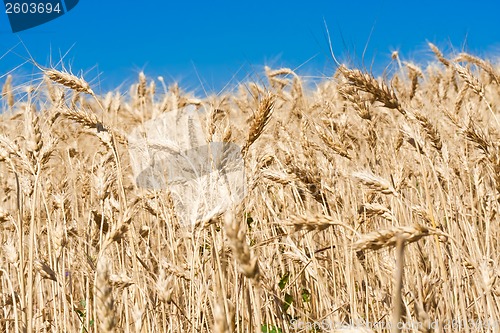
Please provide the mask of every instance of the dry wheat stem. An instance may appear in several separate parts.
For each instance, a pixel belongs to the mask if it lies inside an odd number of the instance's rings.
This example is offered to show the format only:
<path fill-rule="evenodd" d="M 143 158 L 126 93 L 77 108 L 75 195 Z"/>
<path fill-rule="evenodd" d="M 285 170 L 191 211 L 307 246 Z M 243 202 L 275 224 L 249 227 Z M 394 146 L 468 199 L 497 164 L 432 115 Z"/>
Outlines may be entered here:
<path fill-rule="evenodd" d="M 294 227 L 295 231 L 304 230 L 308 232 L 316 230 L 319 231 L 323 231 L 330 227 L 339 226 L 350 231 L 355 235 L 359 234 L 350 226 L 344 223 L 340 222 L 329 216 L 323 215 L 315 215 L 307 216 L 303 215 L 301 216 L 294 216 L 290 218 L 291 223 L 285 224 L 280 223 L 277 225 L 285 225 Z"/>
<path fill-rule="evenodd" d="M 387 229 L 366 234 L 361 236 L 360 239 L 353 244 L 353 248 L 357 251 L 378 250 L 387 247 L 393 247 L 397 244 L 397 240 L 400 238 L 406 243 L 412 243 L 417 241 L 426 236 L 433 235 L 445 236 L 445 234 L 436 229 L 420 225 L 415 225 L 413 226 L 406 226 L 394 227 Z"/>
<path fill-rule="evenodd" d="M 250 128 L 247 141 L 246 142 L 242 149 L 242 155 L 245 157 L 249 148 L 258 138 L 262 133 L 264 129 L 269 122 L 273 111 L 275 102 L 275 98 L 271 94 L 267 94 L 266 96 L 262 98 L 261 102 L 259 103 L 259 107 L 253 118 Z"/>
<path fill-rule="evenodd" d="M 112 286 L 110 282 L 110 274 L 109 263 L 106 257 L 102 257 L 98 259 L 96 273 L 95 298 L 96 296 L 96 308 L 98 316 L 98 324 L 101 332 L 114 332 L 116 327 L 114 300 Z"/>
<path fill-rule="evenodd" d="M 247 277 L 258 281 L 260 277 L 258 258 L 253 256 L 246 241 L 246 234 L 234 217 L 232 216 L 232 212 L 226 212 L 224 215 L 224 227 L 233 250 L 233 255 L 238 262 L 239 263 L 241 272 Z"/>
<path fill-rule="evenodd" d="M 95 95 L 89 84 L 83 79 L 69 73 L 64 72 L 53 69 L 44 69 L 44 74 L 51 80 L 75 91 L 85 93 L 90 95 L 95 97 Z"/>
<path fill-rule="evenodd" d="M 2 88 L 2 93 L 1 91 L 2 98 L 6 98 L 8 107 L 12 110 L 14 105 L 14 97 L 12 83 L 12 79 L 13 79 L 12 75 L 8 75 L 6 80 Z"/>
<path fill-rule="evenodd" d="M 398 198 L 399 195 L 394 188 L 388 181 L 383 178 L 376 175 L 368 171 L 361 172 L 355 172 L 351 175 L 357 179 L 363 184 L 369 188 L 387 195 L 387 194 L 391 194 Z"/>
<path fill-rule="evenodd" d="M 451 66 L 451 62 L 444 57 L 442 53 L 438 48 L 437 46 L 431 43 L 428 43 L 429 46 L 436 56 L 441 63 L 447 67 L 449 67 Z"/>
<path fill-rule="evenodd" d="M 357 69 L 353 70 L 341 65 L 338 70 L 343 74 L 350 84 L 363 91 L 370 93 L 387 108 L 398 110 L 401 114 L 406 115 L 406 111 L 402 107 L 393 89 L 389 88 L 385 82 L 378 81 L 371 75 L 367 73 L 364 73 Z"/>
<path fill-rule="evenodd" d="M 485 72 L 489 74 L 492 79 L 498 84 L 500 84 L 500 76 L 489 61 L 476 57 L 467 53 L 461 53 L 452 61 L 457 62 L 467 62 L 472 63 L 476 65 L 485 71 Z"/>
<path fill-rule="evenodd" d="M 404 258 L 405 244 L 406 239 L 400 234 L 398 234 L 396 242 L 396 269 L 394 275 L 395 279 L 395 283 L 393 293 L 393 311 L 391 333 L 397 333 L 401 332 L 401 326 L 400 326 L 403 313 L 403 300 L 402 298 L 403 280 Z"/>

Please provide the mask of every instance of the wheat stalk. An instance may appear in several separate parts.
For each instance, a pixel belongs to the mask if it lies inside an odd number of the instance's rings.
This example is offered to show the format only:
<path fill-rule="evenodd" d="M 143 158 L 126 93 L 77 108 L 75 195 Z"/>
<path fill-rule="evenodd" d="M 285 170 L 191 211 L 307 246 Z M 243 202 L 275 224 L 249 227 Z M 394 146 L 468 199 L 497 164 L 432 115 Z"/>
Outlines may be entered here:
<path fill-rule="evenodd" d="M 116 327 L 115 310 L 112 286 L 110 282 L 110 265 L 106 257 L 100 257 L 97 263 L 96 278 L 95 283 L 96 311 L 98 325 L 101 332 L 114 332 Z"/>
<path fill-rule="evenodd" d="M 341 65 L 338 69 L 348 81 L 352 85 L 361 90 L 371 94 L 380 102 L 386 107 L 390 109 L 397 109 L 401 114 L 406 115 L 406 111 L 402 107 L 393 89 L 389 88 L 384 82 L 377 81 L 373 76 L 367 73 L 364 73 L 356 69 L 353 70 Z"/>
<path fill-rule="evenodd" d="M 2 90 L 1 94 L 2 98 L 6 98 L 8 107 L 12 110 L 14 105 L 14 96 L 13 92 L 12 81 L 13 77 L 9 74 L 2 88 Z"/>
<path fill-rule="evenodd" d="M 493 66 L 490 62 L 485 60 L 478 57 L 476 57 L 467 53 L 461 53 L 455 57 L 453 61 L 456 62 L 468 62 L 476 65 L 482 69 L 498 84 L 500 84 L 500 76 Z"/>
<path fill-rule="evenodd" d="M 260 101 L 258 109 L 253 118 L 250 128 L 249 132 L 248 137 L 245 144 L 242 149 L 242 155 L 246 156 L 248 150 L 251 145 L 257 140 L 264 130 L 264 129 L 269 122 L 274 109 L 275 99 L 271 94 L 268 94 Z"/>
<path fill-rule="evenodd" d="M 349 230 L 355 234 L 358 234 L 352 227 L 329 216 L 325 215 L 318 215 L 304 215 L 294 216 L 290 218 L 290 223 L 284 224 L 280 222 L 279 225 L 284 225 L 293 227 L 295 231 L 299 231 L 303 230 L 308 232 L 315 231 L 323 231 L 331 227 L 338 226 Z"/>
<path fill-rule="evenodd" d="M 238 262 L 240 270 L 247 278 L 259 280 L 260 276 L 258 261 L 257 257 L 253 256 L 247 243 L 246 238 L 246 234 L 234 217 L 232 212 L 227 211 L 224 215 L 224 229 L 230 241 L 230 244 L 233 251 L 233 255 Z"/>
<path fill-rule="evenodd" d="M 424 130 L 426 134 L 426 136 L 429 140 L 431 144 L 431 146 L 440 152 L 442 148 L 442 142 L 441 137 L 439 133 L 436 128 L 426 116 L 420 113 L 415 112 L 414 114 L 416 119 L 418 120 Z"/>
<path fill-rule="evenodd" d="M 406 65 L 408 69 L 409 75 L 411 82 L 411 86 L 409 95 L 409 99 L 412 100 L 414 97 L 416 93 L 418 86 L 418 80 L 419 78 L 423 78 L 424 76 L 421 70 L 418 66 L 415 65 L 410 63 L 406 63 Z"/>
<path fill-rule="evenodd" d="M 451 66 L 451 62 L 444 57 L 442 53 L 437 46 L 431 43 L 428 43 L 429 46 L 440 62 L 447 67 L 449 67 Z"/>
<path fill-rule="evenodd" d="M 383 194 L 391 194 L 397 197 L 399 196 L 394 188 L 388 181 L 381 177 L 377 176 L 370 172 L 366 171 L 362 172 L 356 172 L 351 175 L 360 181 L 364 185 L 371 189 L 379 192 Z"/>
<path fill-rule="evenodd" d="M 75 91 L 88 94 L 95 97 L 95 94 L 88 83 L 82 78 L 80 78 L 70 73 L 61 71 L 54 69 L 42 69 L 44 73 L 49 79 L 66 87 Z"/>
<path fill-rule="evenodd" d="M 353 248 L 357 251 L 376 250 L 388 247 L 395 247 L 397 243 L 398 239 L 402 239 L 405 243 L 412 243 L 417 241 L 424 237 L 431 235 L 444 235 L 441 231 L 421 225 L 415 225 L 413 226 L 405 226 L 393 227 L 388 229 L 377 231 L 367 234 L 361 236 L 360 239 L 353 244 Z"/>

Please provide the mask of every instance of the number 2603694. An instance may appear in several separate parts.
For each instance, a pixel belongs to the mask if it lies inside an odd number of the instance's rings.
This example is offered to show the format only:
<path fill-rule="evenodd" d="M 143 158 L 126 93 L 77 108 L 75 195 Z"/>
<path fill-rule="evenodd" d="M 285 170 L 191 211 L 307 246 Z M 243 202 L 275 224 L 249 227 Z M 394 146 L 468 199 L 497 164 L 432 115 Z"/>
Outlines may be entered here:
<path fill-rule="evenodd" d="M 6 10 L 6 14 L 47 14 L 58 13 L 58 14 L 62 12 L 59 1 L 53 4 L 49 2 L 45 3 L 27 2 L 6 2 L 5 5 Z"/>

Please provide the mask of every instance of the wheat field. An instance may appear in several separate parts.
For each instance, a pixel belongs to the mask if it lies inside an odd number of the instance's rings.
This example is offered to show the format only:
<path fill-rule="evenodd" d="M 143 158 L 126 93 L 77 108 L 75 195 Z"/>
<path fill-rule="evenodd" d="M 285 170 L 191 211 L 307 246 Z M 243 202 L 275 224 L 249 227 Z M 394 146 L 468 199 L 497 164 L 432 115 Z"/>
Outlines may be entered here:
<path fill-rule="evenodd" d="M 265 81 L 241 84 L 236 91 L 200 98 L 142 74 L 127 94 L 113 92 L 98 96 L 84 78 L 53 68 L 40 68 L 41 80 L 17 86 L 11 75 L 3 83 L 0 120 L 0 326 L 2 332 L 467 332 L 500 332 L 500 218 L 498 213 L 500 201 L 500 68 L 487 60 L 465 53 L 443 55 L 436 46 L 429 44 L 437 60 L 424 68 L 393 55 L 397 68 L 390 77 L 376 78 L 367 72 L 339 64 L 334 75 L 312 86 L 290 69 L 265 69 Z M 138 185 L 132 169 L 129 132 L 153 119 L 186 109 L 206 111 L 199 114 L 206 145 L 215 142 L 232 143 L 241 149 L 245 178 L 245 197 L 231 205 L 203 206 L 204 196 L 195 191 L 185 198 L 184 208 L 197 210 L 183 223 L 171 187 L 151 188 Z M 192 146 L 196 140 L 189 127 L 187 136 Z M 219 189 L 205 187 L 203 194 Z"/>

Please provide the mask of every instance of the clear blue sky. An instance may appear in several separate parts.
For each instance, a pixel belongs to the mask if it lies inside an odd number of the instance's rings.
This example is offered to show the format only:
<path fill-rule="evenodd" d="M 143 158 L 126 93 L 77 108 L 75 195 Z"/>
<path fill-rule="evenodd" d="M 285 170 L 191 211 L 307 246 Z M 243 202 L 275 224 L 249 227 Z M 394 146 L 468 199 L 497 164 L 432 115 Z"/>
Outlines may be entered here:
<path fill-rule="evenodd" d="M 227 82 L 231 88 L 238 82 L 231 78 L 242 80 L 247 76 L 257 80 L 264 66 L 300 68 L 299 73 L 311 76 L 331 75 L 334 66 L 329 55 L 324 19 L 329 29 L 334 51 L 341 58 L 346 59 L 348 54 L 360 66 L 363 50 L 366 45 L 365 63 L 368 68 L 373 60 L 376 68 L 381 69 L 390 62 L 390 53 L 397 49 L 405 60 L 428 61 L 431 57 L 425 42 L 430 41 L 448 51 L 465 49 L 472 53 L 494 57 L 500 52 L 500 29 L 499 25 L 500 1 L 496 0 L 475 2 L 463 1 L 418 1 L 413 2 L 380 0 L 362 1 L 313 0 L 265 1 L 177 1 L 157 0 L 143 1 L 82 0 L 74 9 L 56 20 L 17 34 L 11 32 L 3 6 L 0 15 L 0 65 L 0 76 L 22 63 L 27 54 L 23 46 L 17 44 L 22 40 L 35 60 L 44 65 L 57 61 L 65 53 L 64 63 L 76 73 L 82 70 L 98 92 L 132 83 L 141 69 L 150 77 L 162 75 L 168 83 L 178 81 L 182 88 L 203 95 L 202 83 L 209 92 L 218 92 Z M 24 66 L 15 72 L 19 81 L 36 71 L 30 66 Z"/>

